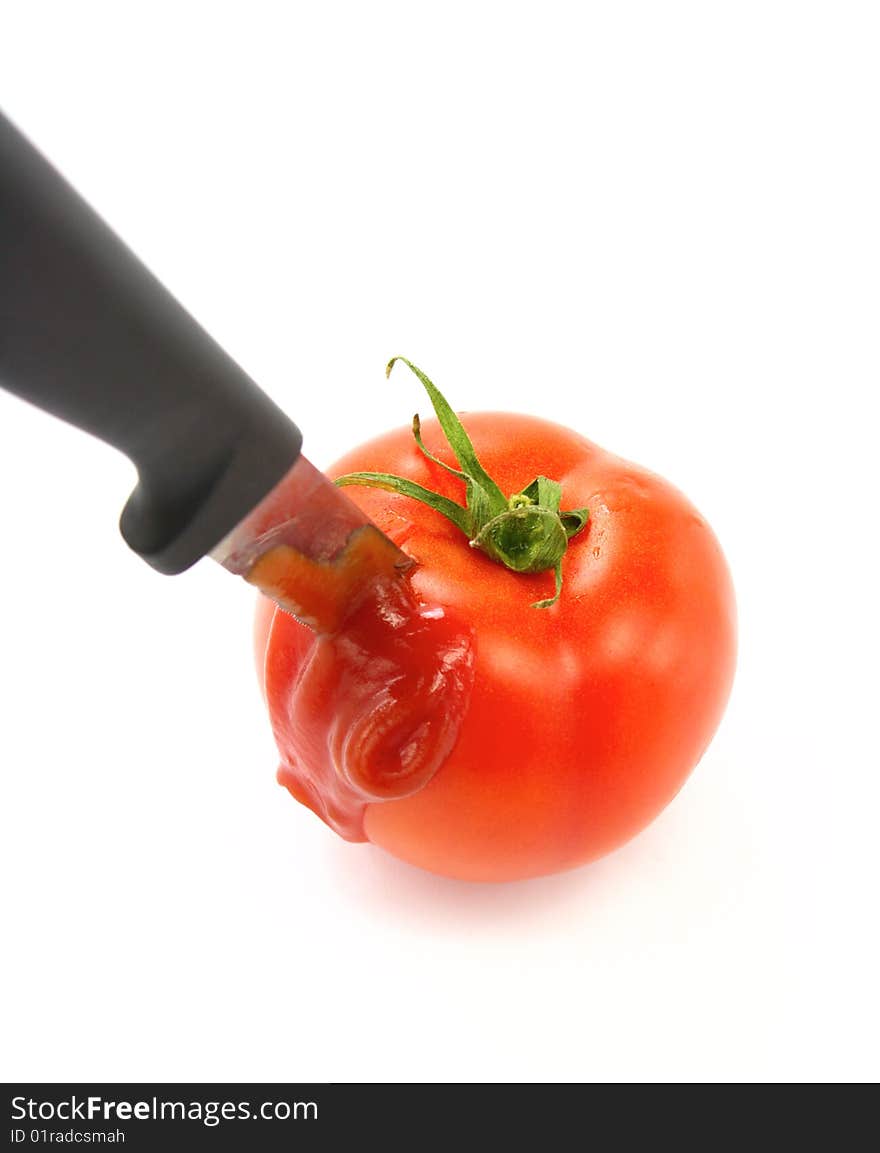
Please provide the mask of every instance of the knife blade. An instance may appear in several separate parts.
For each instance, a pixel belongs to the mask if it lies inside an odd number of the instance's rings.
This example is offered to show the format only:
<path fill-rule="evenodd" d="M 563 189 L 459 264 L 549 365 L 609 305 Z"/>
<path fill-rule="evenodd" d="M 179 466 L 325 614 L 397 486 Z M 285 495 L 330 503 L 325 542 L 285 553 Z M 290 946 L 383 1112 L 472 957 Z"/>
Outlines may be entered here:
<path fill-rule="evenodd" d="M 377 575 L 402 573 L 412 563 L 351 501 L 301 455 L 302 436 L 296 425 L 210 337 L 28 140 L 0 113 L 0 385 L 123 451 L 137 467 L 138 483 L 121 514 L 120 529 L 130 547 L 157 570 L 169 574 L 181 572 L 206 555 L 255 584 L 314 627 L 332 627 L 344 614 L 345 600 Z"/>
<path fill-rule="evenodd" d="M 302 454 L 280 483 L 208 554 L 230 572 L 243 577 L 309 626 L 321 632 L 336 632 L 349 609 L 355 607 L 360 593 L 375 580 L 393 579 L 406 573 L 415 562 L 384 535 L 372 521 Z"/>

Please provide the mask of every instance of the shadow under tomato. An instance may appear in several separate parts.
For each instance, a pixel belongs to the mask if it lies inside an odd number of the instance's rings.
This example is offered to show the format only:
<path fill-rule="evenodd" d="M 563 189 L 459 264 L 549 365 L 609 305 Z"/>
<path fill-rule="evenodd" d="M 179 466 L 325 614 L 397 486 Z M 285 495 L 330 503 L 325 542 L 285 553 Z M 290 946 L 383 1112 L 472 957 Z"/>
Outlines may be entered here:
<path fill-rule="evenodd" d="M 593 912 L 616 900 L 626 900 L 647 886 L 663 885 L 663 875 L 673 885 L 707 890 L 701 896 L 710 906 L 719 894 L 717 884 L 729 871 L 733 858 L 748 857 L 748 816 L 737 802 L 734 766 L 714 758 L 698 768 L 683 792 L 646 829 L 611 854 L 573 870 L 554 875 L 504 883 L 469 882 L 442 877 L 411 866 L 368 844 L 349 844 L 334 838 L 327 841 L 326 868 L 339 888 L 363 910 L 382 918 L 412 926 L 421 923 L 435 930 L 501 930 L 511 927 L 534 929 L 590 919 Z"/>
<path fill-rule="evenodd" d="M 652 838 L 646 834 L 601 860 L 560 874 L 502 883 L 461 881 L 436 875 L 400 861 L 372 845 L 329 844 L 327 867 L 334 875 L 340 890 L 345 891 L 363 907 L 383 917 L 413 925 L 421 922 L 435 929 L 493 929 L 516 924 L 535 928 L 544 923 L 557 922 L 568 913 L 581 917 L 593 891 L 615 885 L 618 878 L 650 866 L 651 848 L 646 842 Z"/>

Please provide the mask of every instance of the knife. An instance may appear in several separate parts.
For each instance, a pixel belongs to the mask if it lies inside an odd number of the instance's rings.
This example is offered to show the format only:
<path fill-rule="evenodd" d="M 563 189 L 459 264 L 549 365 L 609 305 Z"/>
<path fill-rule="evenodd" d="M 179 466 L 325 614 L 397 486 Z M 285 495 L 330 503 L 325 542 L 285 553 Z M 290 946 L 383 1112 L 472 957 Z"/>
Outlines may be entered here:
<path fill-rule="evenodd" d="M 345 613 L 345 602 L 378 574 L 404 572 L 412 563 L 349 499 L 301 455 L 301 431 L 197 323 L 23 135 L 0 112 L 0 386 L 123 451 L 137 468 L 138 482 L 120 516 L 121 535 L 136 553 L 161 573 L 178 574 L 206 555 L 261 587 L 312 627 L 333 629 Z"/>

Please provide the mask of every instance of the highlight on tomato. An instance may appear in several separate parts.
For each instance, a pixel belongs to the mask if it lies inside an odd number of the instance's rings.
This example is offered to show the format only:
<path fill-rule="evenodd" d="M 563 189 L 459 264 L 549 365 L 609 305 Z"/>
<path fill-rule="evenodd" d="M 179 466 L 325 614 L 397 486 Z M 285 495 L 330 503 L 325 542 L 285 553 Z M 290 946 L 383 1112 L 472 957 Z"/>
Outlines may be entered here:
<path fill-rule="evenodd" d="M 391 431 L 349 451 L 329 473 L 413 563 L 406 573 L 375 581 L 332 632 L 316 632 L 262 596 L 257 607 L 256 642 L 259 674 L 281 760 L 277 778 L 293 795 L 349 841 L 368 840 L 407 862 L 452 878 L 504 882 L 569 869 L 606 854 L 642 830 L 673 798 L 704 753 L 721 718 L 732 685 L 736 653 L 735 601 L 729 570 L 715 535 L 694 506 L 669 482 L 596 446 L 575 431 L 532 416 L 492 412 L 457 415 L 424 372 L 403 360 L 421 382 L 436 418 Z"/>

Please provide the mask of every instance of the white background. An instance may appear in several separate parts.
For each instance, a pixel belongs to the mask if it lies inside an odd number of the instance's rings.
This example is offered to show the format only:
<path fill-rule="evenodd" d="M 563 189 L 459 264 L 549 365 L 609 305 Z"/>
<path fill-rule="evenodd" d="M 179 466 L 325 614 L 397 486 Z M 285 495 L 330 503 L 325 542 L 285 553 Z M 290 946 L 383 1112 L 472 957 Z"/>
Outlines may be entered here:
<path fill-rule="evenodd" d="M 876 1079 L 878 818 L 877 420 L 880 229 L 878 14 L 874 3 L 372 3 L 2 5 L 0 102 L 197 316 L 305 430 L 308 455 L 323 465 L 368 434 L 408 421 L 417 394 L 406 374 L 384 382 L 385 359 L 401 352 L 423 365 L 459 408 L 508 408 L 543 413 L 670 477 L 712 521 L 731 562 L 740 605 L 741 657 L 733 699 L 716 740 L 681 795 L 646 833 L 601 863 L 568 875 L 497 887 L 443 881 L 336 838 L 274 783 L 275 753 L 254 679 L 250 647 L 251 593 L 205 561 L 179 579 L 160 578 L 125 549 L 114 524 L 135 477 L 116 453 L 0 394 L 0 500 L 2 504 L 2 1076 L 27 1079 L 364 1080 Z"/>

